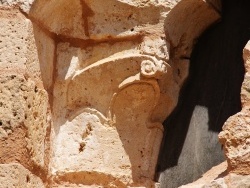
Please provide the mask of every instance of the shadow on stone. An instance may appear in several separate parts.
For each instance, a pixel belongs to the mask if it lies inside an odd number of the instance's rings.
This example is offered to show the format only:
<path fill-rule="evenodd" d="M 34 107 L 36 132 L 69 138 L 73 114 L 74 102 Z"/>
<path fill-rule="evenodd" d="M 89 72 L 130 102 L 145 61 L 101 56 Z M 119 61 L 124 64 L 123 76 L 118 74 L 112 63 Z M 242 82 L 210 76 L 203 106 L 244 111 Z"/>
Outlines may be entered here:
<path fill-rule="evenodd" d="M 158 170 L 162 187 L 167 188 L 175 188 L 181 185 L 189 183 L 197 179 L 204 173 L 212 167 L 218 164 L 224 160 L 223 152 L 218 140 L 217 136 L 227 118 L 241 110 L 240 92 L 244 74 L 244 65 L 242 57 L 242 51 L 250 36 L 250 1 L 245 0 L 229 1 L 222 1 L 222 17 L 221 22 L 209 28 L 199 39 L 192 53 L 190 64 L 189 76 L 180 93 L 179 100 L 177 106 L 170 116 L 164 121 L 165 131 L 160 156 L 158 162 Z"/>

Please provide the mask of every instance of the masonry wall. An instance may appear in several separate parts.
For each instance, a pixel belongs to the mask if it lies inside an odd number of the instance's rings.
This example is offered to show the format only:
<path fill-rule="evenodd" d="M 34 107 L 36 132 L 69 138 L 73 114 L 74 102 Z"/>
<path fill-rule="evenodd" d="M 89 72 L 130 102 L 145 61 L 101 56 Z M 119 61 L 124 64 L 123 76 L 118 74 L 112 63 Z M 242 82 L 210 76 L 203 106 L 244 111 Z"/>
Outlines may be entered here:
<path fill-rule="evenodd" d="M 155 187 L 160 186 L 156 177 L 156 166 L 164 129 L 162 124 L 177 105 L 180 90 L 189 73 L 189 58 L 196 40 L 209 26 L 220 19 L 220 1 L 187 0 L 173 1 L 111 0 L 102 1 L 94 0 L 61 0 L 9 1 L 1 0 L 0 5 L 0 140 L 0 187 L 131 187 Z M 246 72 L 241 92 L 243 108 L 241 112 L 229 118 L 219 136 L 221 142 L 224 146 L 228 166 L 224 163 L 203 179 L 196 183 L 197 187 L 218 185 L 226 187 L 249 186 L 249 160 L 248 141 L 250 133 L 248 122 L 248 44 L 244 50 L 244 56 Z M 218 179 L 217 174 L 221 174 L 227 167 L 227 172 Z"/>

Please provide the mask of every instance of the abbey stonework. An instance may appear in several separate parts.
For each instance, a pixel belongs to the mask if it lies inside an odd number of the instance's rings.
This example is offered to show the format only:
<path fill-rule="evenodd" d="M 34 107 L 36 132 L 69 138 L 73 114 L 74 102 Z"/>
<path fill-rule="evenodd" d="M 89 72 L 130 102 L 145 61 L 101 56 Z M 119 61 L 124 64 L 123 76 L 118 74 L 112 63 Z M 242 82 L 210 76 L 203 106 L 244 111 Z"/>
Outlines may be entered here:
<path fill-rule="evenodd" d="M 87 0 L 0 0 L 0 188 L 59 188 L 70 187 L 117 188 L 135 187 L 154 188 L 250 188 L 250 41 L 250 2 L 246 0 Z"/>

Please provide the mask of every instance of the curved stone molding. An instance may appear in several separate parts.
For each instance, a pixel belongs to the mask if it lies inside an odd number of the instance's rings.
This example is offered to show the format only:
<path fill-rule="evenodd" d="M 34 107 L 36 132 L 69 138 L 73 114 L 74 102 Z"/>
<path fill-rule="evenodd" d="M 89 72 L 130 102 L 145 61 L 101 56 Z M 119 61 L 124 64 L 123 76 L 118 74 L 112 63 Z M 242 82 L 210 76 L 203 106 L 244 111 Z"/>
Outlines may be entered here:
<path fill-rule="evenodd" d="M 159 78 L 162 74 L 166 74 L 167 72 L 167 68 L 165 64 L 161 62 L 164 62 L 162 61 L 156 61 L 144 60 L 143 62 L 142 60 L 141 67 L 141 74 L 146 77 L 149 78 L 153 77 L 154 78 Z"/>
<path fill-rule="evenodd" d="M 112 121 L 119 133 L 125 149 L 129 155 L 132 166 L 134 179 L 138 182 L 147 182 L 148 186 L 151 185 L 154 176 L 156 163 L 158 156 L 159 148 L 163 133 L 163 127 L 161 122 L 156 122 L 152 121 L 152 115 L 155 108 L 160 101 L 160 89 L 156 79 L 141 79 L 139 74 L 126 78 L 119 86 L 119 91 L 114 94 L 111 105 L 111 109 L 110 109 Z M 136 136 L 139 133 L 146 136 Z"/>
<path fill-rule="evenodd" d="M 165 30 L 166 38 L 170 45 L 169 50 L 170 54 L 169 63 L 174 71 L 174 78 L 177 83 L 181 87 L 184 81 L 188 75 L 188 71 L 190 55 L 198 37 L 211 25 L 220 19 L 220 15 L 215 8 L 215 6 L 218 6 L 215 0 L 210 1 L 196 0 L 182 0 L 171 10 L 165 20 L 164 26 Z"/>
<path fill-rule="evenodd" d="M 159 104 L 162 93 L 157 80 L 162 78 L 166 73 L 167 63 L 152 56 L 140 54 L 141 51 L 130 49 L 123 52 L 114 53 L 104 59 L 101 55 L 99 61 L 88 59 L 83 60 L 86 55 L 86 50 L 72 47 L 65 43 L 62 43 L 57 45 L 57 54 L 58 62 L 57 66 L 58 76 L 54 86 L 54 126 L 55 130 L 54 153 L 51 165 L 52 171 L 57 181 L 64 179 L 74 184 L 74 180 L 69 180 L 73 169 L 75 175 L 80 178 L 82 175 L 90 173 L 87 177 L 98 183 L 99 176 L 105 179 L 105 182 L 101 181 L 98 184 L 103 185 L 113 183 L 117 186 L 125 187 L 128 185 L 153 186 L 155 181 L 153 181 L 160 143 L 162 138 L 163 128 L 160 121 L 153 120 L 153 113 Z M 149 78 L 145 77 L 141 71 L 141 65 L 146 61 L 155 62 L 158 68 L 157 73 Z M 109 48 L 111 52 L 114 47 L 123 45 L 127 46 L 129 42 L 115 45 L 104 44 L 100 46 L 89 48 L 89 54 L 94 52 L 100 55 L 101 50 Z M 91 184 L 87 179 L 83 179 L 76 182 L 83 184 Z M 138 132 L 142 135 L 137 136 Z"/>
<path fill-rule="evenodd" d="M 51 171 L 54 182 L 68 182 L 72 184 L 79 184 L 90 185 L 94 183 L 104 186 L 109 186 L 113 185 L 117 187 L 138 186 L 150 187 L 154 184 L 153 180 L 158 153 L 163 131 L 162 123 L 174 108 L 177 103 L 180 88 L 188 73 L 189 60 L 184 57 L 181 45 L 183 44 L 185 32 L 189 32 L 184 46 L 188 46 L 190 52 L 195 39 L 204 29 L 219 17 L 204 1 L 192 0 L 155 2 L 151 1 L 144 3 L 137 1 L 107 0 L 104 5 L 102 1 L 75 1 L 70 2 L 63 0 L 59 2 L 54 0 L 49 2 L 42 0 L 37 0 L 33 5 L 29 15 L 44 30 L 51 33 L 52 37 L 55 41 L 55 47 L 51 46 L 52 42 L 48 39 L 50 49 L 55 49 L 54 53 L 50 55 L 44 54 L 50 52 L 45 50 L 40 54 L 41 60 L 43 56 L 49 60 L 54 59 L 53 67 L 48 72 L 43 69 L 43 78 L 47 77 L 48 73 L 53 82 L 45 81 L 47 88 L 53 92 L 53 118 Z M 177 10 L 187 4 L 192 4 L 193 1 L 196 6 L 192 10 L 202 6 L 201 11 L 197 11 L 195 15 L 199 15 L 202 10 L 206 10 L 207 14 L 199 20 L 204 20 L 209 14 L 209 19 L 200 25 L 190 29 L 185 25 L 184 29 L 176 28 L 176 15 L 180 15 L 178 11 L 172 11 L 168 14 L 169 9 L 175 6 Z M 39 40 L 42 34 L 37 30 L 38 47 L 44 50 L 44 41 Z M 177 16 L 177 22 L 182 22 L 181 17 Z M 191 20 L 196 16 L 186 16 Z M 50 71 L 54 71 L 52 76 Z"/>
<path fill-rule="evenodd" d="M 0 108 L 2 112 L 0 116 L 0 163 L 0 187 L 127 187 L 156 187 L 154 180 L 156 163 L 163 132 L 162 123 L 175 107 L 177 103 L 180 89 L 188 74 L 190 54 L 197 39 L 206 28 L 219 20 L 221 4 L 220 0 L 72 0 L 0 0 L 0 69 L 2 73 L 0 77 Z M 227 120 L 219 137 L 228 160 L 228 170 L 236 174 L 230 174 L 223 179 L 219 178 L 219 170 L 224 171 L 227 165 L 216 167 L 217 176 L 211 177 L 208 171 L 209 181 L 216 178 L 208 187 L 229 185 L 233 187 L 248 185 L 249 177 L 241 174 L 249 174 L 249 108 L 249 66 L 250 48 L 249 42 L 244 51 L 246 73 L 241 93 L 243 110 Z"/>
<path fill-rule="evenodd" d="M 105 2 L 97 0 L 71 0 L 73 1 L 62 0 L 59 2 L 56 0 L 49 1 L 43 0 L 37 0 L 33 5 L 29 15 L 33 17 L 39 22 L 42 23 L 45 28 L 54 33 L 74 38 L 83 39 L 103 40 L 113 38 L 126 38 L 140 35 L 140 34 L 145 32 L 144 28 L 151 25 L 156 25 L 160 22 L 161 16 L 161 12 L 170 10 L 168 3 L 163 3 L 156 1 L 150 1 L 146 2 L 129 0 L 128 1 L 112 0 L 106 0 Z M 53 15 L 53 19 L 51 19 L 51 15 Z"/>
<path fill-rule="evenodd" d="M 188 73 L 188 57 L 195 39 L 206 27 L 216 20 L 218 16 L 206 2 L 201 0 L 162 0 L 154 1 L 132 0 L 59 0 L 39 0 L 26 2 L 25 0 L 13 0 L 9 1 L 2 1 L 0 4 L 20 5 L 24 15 L 32 21 L 40 66 L 29 55 L 27 67 L 30 73 L 36 73 L 40 71 L 44 86 L 48 93 L 52 112 L 51 148 L 50 169 L 49 173 L 52 184 L 71 186 L 89 185 L 109 187 L 153 187 L 155 168 L 163 130 L 162 123 L 171 112 L 177 103 L 180 88 Z M 45 117 L 47 105 L 47 95 L 38 89 L 41 97 L 37 99 L 42 107 L 42 113 L 41 118 Z M 28 135 L 38 147 L 32 153 L 39 153 L 43 146 L 42 141 L 36 142 L 33 135 Z M 198 21 L 198 25 L 188 23 L 198 16 L 202 15 Z M 188 3 L 191 8 L 183 17 L 183 9 Z M 43 124 L 50 122 L 50 114 L 46 120 L 42 119 Z M 32 51 L 35 45 L 29 45 L 28 52 Z M 46 105 L 42 105 L 41 101 L 46 101 Z M 49 131 L 43 129 L 43 135 Z M 183 18 L 188 18 L 184 25 Z M 203 17 L 202 11 L 208 13 Z M 33 113 L 36 118 L 39 114 Z M 173 11 L 169 11 L 174 7 Z"/>

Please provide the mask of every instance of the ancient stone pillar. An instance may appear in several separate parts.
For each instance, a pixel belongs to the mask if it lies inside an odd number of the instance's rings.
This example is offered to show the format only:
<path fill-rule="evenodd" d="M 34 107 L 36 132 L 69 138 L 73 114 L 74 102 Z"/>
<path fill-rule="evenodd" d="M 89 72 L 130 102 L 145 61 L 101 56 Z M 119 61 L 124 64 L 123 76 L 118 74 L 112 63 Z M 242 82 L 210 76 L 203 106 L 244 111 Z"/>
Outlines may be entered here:
<path fill-rule="evenodd" d="M 156 165 L 163 133 L 162 123 L 175 107 L 177 103 L 180 89 L 188 74 L 190 54 L 197 38 L 206 28 L 219 19 L 219 1 L 189 0 L 148 0 L 49 0 L 37 0 L 33 1 L 19 0 L 1 0 L 0 5 L 0 29 L 1 33 L 0 44 L 0 90 L 0 109 L 5 112 L 0 114 L 0 163 L 0 187 L 12 186 L 33 187 L 154 187 Z M 10 180 L 13 184 L 6 183 L 6 179 Z"/>

